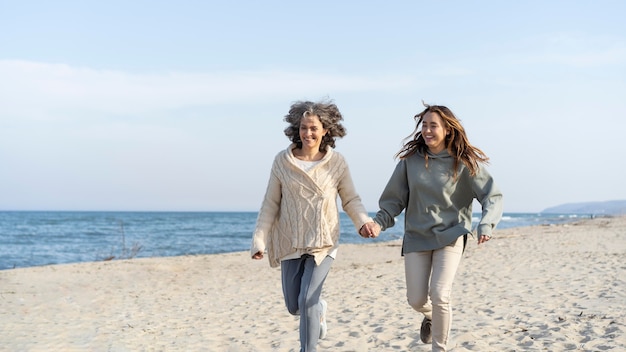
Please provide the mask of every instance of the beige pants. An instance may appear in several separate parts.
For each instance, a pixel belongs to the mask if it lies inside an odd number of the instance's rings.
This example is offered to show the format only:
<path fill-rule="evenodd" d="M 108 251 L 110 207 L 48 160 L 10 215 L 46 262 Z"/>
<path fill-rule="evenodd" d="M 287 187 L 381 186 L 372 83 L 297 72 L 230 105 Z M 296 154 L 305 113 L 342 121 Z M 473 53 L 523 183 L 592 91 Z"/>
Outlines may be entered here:
<path fill-rule="evenodd" d="M 452 310 L 450 302 L 451 291 L 455 275 L 462 257 L 463 249 L 463 237 L 461 236 L 454 242 L 447 246 L 437 250 L 407 253 L 405 255 L 405 269 L 408 303 L 417 311 L 423 313 L 425 317 L 432 319 L 432 351 L 445 351 L 451 327 L 452 315 Z"/>

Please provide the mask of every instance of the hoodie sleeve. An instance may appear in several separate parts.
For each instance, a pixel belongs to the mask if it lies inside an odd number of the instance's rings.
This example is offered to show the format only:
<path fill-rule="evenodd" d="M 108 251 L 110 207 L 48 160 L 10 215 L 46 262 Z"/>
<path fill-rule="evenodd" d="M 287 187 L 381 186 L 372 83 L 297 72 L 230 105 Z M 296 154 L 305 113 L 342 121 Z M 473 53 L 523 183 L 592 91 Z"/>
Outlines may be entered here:
<path fill-rule="evenodd" d="M 492 236 L 492 232 L 502 217 L 503 209 L 502 194 L 491 176 L 484 167 L 480 167 L 479 171 L 472 179 L 472 189 L 475 197 L 479 202 L 481 204 L 482 210 L 481 218 L 477 227 L 477 232 L 479 236 L 483 235 Z"/>
<path fill-rule="evenodd" d="M 395 217 L 399 215 L 406 207 L 408 202 L 409 192 L 407 176 L 406 161 L 402 159 L 396 166 L 388 182 L 379 199 L 379 206 L 380 210 L 376 213 L 375 221 L 380 225 L 382 230 L 395 226 Z"/>

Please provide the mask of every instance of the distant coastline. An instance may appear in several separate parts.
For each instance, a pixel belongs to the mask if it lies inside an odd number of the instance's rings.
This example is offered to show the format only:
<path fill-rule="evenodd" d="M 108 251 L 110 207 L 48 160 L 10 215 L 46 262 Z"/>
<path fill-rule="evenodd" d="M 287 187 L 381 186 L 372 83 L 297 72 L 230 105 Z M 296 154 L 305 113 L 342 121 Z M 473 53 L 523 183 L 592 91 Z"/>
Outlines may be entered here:
<path fill-rule="evenodd" d="M 547 214 L 558 213 L 583 214 L 587 214 L 595 216 L 608 215 L 626 215 L 626 200 L 610 200 L 612 201 L 589 202 L 571 203 L 563 204 L 547 208 L 541 212 Z"/>

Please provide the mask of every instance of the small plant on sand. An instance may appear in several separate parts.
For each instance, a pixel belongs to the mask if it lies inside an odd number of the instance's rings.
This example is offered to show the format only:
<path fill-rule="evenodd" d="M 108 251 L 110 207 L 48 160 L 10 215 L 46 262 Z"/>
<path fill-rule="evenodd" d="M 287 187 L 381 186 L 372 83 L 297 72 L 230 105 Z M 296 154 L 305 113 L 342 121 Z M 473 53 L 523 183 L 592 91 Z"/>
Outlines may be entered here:
<path fill-rule="evenodd" d="M 124 226 L 123 221 L 120 221 L 121 243 L 122 241 L 121 253 L 118 257 L 114 255 L 112 250 L 110 255 L 104 258 L 103 257 L 103 261 L 109 261 L 115 259 L 131 259 L 135 257 L 140 251 L 143 247 L 138 242 L 134 242 L 131 248 L 127 248 L 126 244 Z"/>

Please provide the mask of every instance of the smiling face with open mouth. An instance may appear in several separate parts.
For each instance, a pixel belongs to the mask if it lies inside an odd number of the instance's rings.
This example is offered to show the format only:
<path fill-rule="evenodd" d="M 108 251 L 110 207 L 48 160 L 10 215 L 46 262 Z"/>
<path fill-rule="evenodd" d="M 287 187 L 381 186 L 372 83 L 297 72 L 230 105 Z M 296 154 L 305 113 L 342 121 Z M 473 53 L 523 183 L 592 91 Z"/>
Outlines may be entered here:
<path fill-rule="evenodd" d="M 440 115 L 436 112 L 427 112 L 423 117 L 421 134 L 431 153 L 436 154 L 444 150 L 446 147 L 445 141 L 446 137 L 450 132 Z"/>
<path fill-rule="evenodd" d="M 301 121 L 300 126 L 299 132 L 303 150 L 311 150 L 318 151 L 322 142 L 322 138 L 327 132 L 327 130 L 323 128 L 323 126 L 318 116 L 310 114 L 305 114 Z"/>

